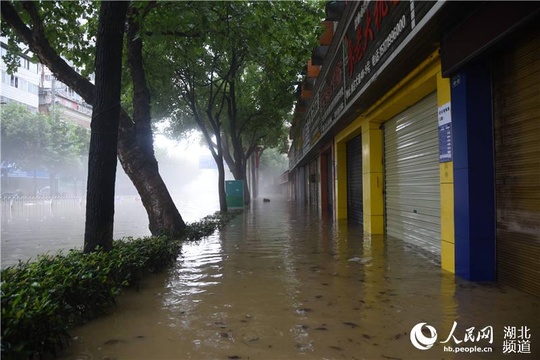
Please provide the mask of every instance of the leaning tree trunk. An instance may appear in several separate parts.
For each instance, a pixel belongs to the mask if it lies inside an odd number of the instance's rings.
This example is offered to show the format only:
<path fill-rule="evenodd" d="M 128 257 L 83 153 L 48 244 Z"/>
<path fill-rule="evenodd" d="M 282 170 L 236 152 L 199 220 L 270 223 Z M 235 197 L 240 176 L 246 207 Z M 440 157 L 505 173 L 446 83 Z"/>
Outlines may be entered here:
<path fill-rule="evenodd" d="M 114 208 L 115 184 L 117 160 L 117 144 L 120 109 L 122 54 L 122 50 L 127 2 L 103 2 L 100 7 L 99 24 L 97 36 L 95 73 L 96 77 L 95 93 L 91 124 L 91 134 L 89 155 L 87 193 L 86 217 L 84 241 L 84 252 L 94 251 L 98 246 L 107 251 L 112 248 L 113 238 Z"/>
<path fill-rule="evenodd" d="M 154 215 L 149 218 L 150 222 L 149 227 L 153 235 L 181 236 L 185 228 L 185 224 L 178 211 L 158 172 L 158 164 L 154 156 L 153 141 L 153 135 L 151 126 L 150 93 L 147 84 L 143 62 L 143 44 L 140 34 L 139 13 L 135 7 L 131 7 L 128 19 L 127 36 L 128 61 L 131 72 L 134 93 L 133 98 L 133 118 L 135 122 L 135 137 L 137 141 L 135 148 L 139 151 L 131 154 L 123 162 L 132 174 L 141 172 L 145 175 L 133 177 L 132 180 L 141 195 L 141 199 L 147 212 Z M 141 159 L 138 154 L 147 154 L 147 159 Z M 140 162 L 140 171 L 133 166 Z M 144 198 L 140 192 L 146 193 Z M 159 188 L 165 189 L 158 192 Z"/>
<path fill-rule="evenodd" d="M 121 112 L 118 142 L 118 156 L 125 172 L 129 177 L 137 190 L 143 204 L 147 212 L 149 220 L 149 228 L 153 236 L 165 235 L 173 237 L 179 236 L 183 234 L 186 226 L 159 172 L 157 160 L 156 160 L 152 150 L 150 152 L 147 146 L 140 146 L 141 138 L 137 136 L 137 131 L 126 112 Z"/>
<path fill-rule="evenodd" d="M 133 183 L 139 194 L 148 214 L 151 234 L 156 235 L 166 234 L 172 236 L 183 233 L 185 225 L 158 171 L 157 162 L 152 151 L 149 151 L 148 146 L 141 146 L 142 139 L 137 133 L 141 127 L 137 127 L 127 113 L 122 111 L 120 115 L 120 125 L 118 131 L 118 157 L 126 173 Z M 89 104 L 94 105 L 94 85 L 65 62 L 51 46 L 37 18 L 31 29 L 24 23 L 12 4 L 8 2 L 3 2 L 0 8 L 2 19 L 17 32 L 21 39 L 40 60 L 44 64 L 51 70 L 55 77 L 73 89 Z M 25 2 L 23 5 L 28 13 L 36 15 L 37 11 L 33 2 Z"/>

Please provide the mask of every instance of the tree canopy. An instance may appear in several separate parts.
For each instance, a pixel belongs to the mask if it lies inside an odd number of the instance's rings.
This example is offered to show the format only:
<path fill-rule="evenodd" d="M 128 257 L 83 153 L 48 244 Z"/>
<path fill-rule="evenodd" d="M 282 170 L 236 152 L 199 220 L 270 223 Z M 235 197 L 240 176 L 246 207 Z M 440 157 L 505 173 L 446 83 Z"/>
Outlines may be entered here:
<path fill-rule="evenodd" d="M 291 2 L 243 2 L 191 2 L 168 4 L 173 11 L 164 14 L 182 14 L 168 17 L 162 13 L 149 15 L 147 23 L 147 31 L 141 34 L 146 37 L 148 65 L 159 67 L 160 76 L 155 78 L 151 86 L 160 102 L 156 104 L 158 111 L 172 119 L 171 124 L 172 132 L 178 134 L 197 126 L 202 131 L 217 163 L 225 160 L 236 179 L 245 179 L 246 159 L 259 147 L 287 147 L 286 123 L 291 115 L 294 98 L 295 87 L 319 35 L 318 27 L 322 18 L 322 3 L 301 1 Z M 172 88 L 167 79 L 174 79 Z"/>

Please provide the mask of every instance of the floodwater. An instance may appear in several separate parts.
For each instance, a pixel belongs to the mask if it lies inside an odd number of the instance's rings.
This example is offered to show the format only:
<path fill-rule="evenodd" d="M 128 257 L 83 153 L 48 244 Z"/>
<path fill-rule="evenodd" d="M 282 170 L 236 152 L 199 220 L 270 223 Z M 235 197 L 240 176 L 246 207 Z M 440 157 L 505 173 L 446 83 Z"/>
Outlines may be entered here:
<path fill-rule="evenodd" d="M 146 278 L 139 291 L 129 290 L 119 297 L 117 306 L 108 316 L 97 319 L 73 330 L 71 347 L 61 355 L 63 359 L 410 359 L 515 359 L 540 358 L 540 300 L 511 288 L 455 280 L 453 275 L 441 271 L 436 259 L 398 240 L 363 236 L 361 229 L 348 227 L 343 223 L 335 224 L 275 196 L 269 203 L 259 199 L 218 233 L 197 242 L 185 244 L 177 263 L 170 271 Z M 425 351 L 412 346 L 410 331 L 417 323 L 428 323 L 413 337 Z M 457 354 L 453 351 L 481 350 L 490 352 Z"/>
<path fill-rule="evenodd" d="M 17 264 L 19 260 L 25 261 L 39 254 L 47 252 L 53 254 L 60 250 L 82 249 L 84 238 L 85 216 L 85 201 L 80 198 L 58 199 L 30 198 L 22 198 L 12 201 L 1 201 L 1 253 L 2 267 Z M 115 202 L 114 238 L 150 236 L 147 214 L 138 196 L 117 196 Z M 194 222 L 219 210 L 218 198 L 215 191 L 199 191 L 174 194 L 172 196 L 185 222 Z"/>

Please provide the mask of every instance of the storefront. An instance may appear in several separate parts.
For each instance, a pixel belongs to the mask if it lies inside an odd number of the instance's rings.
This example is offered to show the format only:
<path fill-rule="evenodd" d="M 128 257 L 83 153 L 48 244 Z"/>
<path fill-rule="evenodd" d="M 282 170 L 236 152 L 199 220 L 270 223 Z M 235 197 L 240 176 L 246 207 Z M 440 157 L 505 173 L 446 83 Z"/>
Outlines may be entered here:
<path fill-rule="evenodd" d="M 334 204 L 334 175 L 333 166 L 332 145 L 330 144 L 322 149 L 320 160 L 321 159 L 320 167 L 321 169 L 321 209 L 323 214 L 327 217 L 333 218 Z"/>
<path fill-rule="evenodd" d="M 292 168 L 308 167 L 308 159 L 319 158 L 317 203 L 325 210 L 332 208 L 336 219 L 362 226 L 366 234 L 384 234 L 386 241 L 407 241 L 440 257 L 442 268 L 468 280 L 479 281 L 498 281 L 540 296 L 540 117 L 539 40 L 540 2 L 412 2 L 345 2 L 342 17 L 336 17 L 334 40 L 325 50 L 326 55 L 303 119 L 296 131 L 296 148 L 302 149 L 291 162 Z"/>
<path fill-rule="evenodd" d="M 361 135 L 357 135 L 346 142 L 346 152 L 347 196 L 347 217 L 349 224 L 358 225 L 363 224 L 363 195 L 362 172 L 362 143 Z"/>
<path fill-rule="evenodd" d="M 446 37 L 442 45 L 443 73 L 452 79 L 452 114 L 455 155 L 454 168 L 455 190 L 456 274 L 470 280 L 495 281 L 515 287 L 540 297 L 540 173 L 540 31 L 537 24 L 540 20 L 540 3 L 513 3 L 509 2 L 485 5 L 465 20 L 462 24 Z M 457 55 L 455 51 L 466 37 L 468 46 Z M 491 32 L 474 33 L 473 29 L 482 28 L 489 23 Z"/>
<path fill-rule="evenodd" d="M 314 159 L 307 165 L 308 171 L 308 176 L 307 180 L 308 182 L 307 186 L 308 190 L 308 202 L 311 207 L 319 207 L 320 191 L 320 175 L 318 163 L 318 159 Z"/>

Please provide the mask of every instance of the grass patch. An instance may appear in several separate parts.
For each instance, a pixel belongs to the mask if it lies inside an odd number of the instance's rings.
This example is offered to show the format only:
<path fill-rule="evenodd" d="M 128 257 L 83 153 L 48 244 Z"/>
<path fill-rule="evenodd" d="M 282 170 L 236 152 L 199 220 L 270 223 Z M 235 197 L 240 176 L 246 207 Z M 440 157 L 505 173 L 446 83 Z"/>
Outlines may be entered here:
<path fill-rule="evenodd" d="M 69 336 L 68 332 L 73 326 L 83 323 L 106 313 L 107 309 L 115 305 L 115 299 L 123 287 L 138 287 L 141 279 L 146 273 L 162 271 L 176 261 L 183 241 L 198 240 L 211 234 L 231 220 L 239 212 L 216 213 L 197 222 L 188 224 L 185 236 L 180 239 L 169 239 L 165 237 L 125 238 L 114 242 L 111 252 L 97 251 L 87 255 L 77 250 L 71 250 L 65 254 L 61 252 L 54 255 L 39 255 L 35 261 L 20 262 L 1 271 L 1 354 L 3 359 L 29 359 L 46 354 L 56 355 L 58 349 L 68 344 Z"/>

